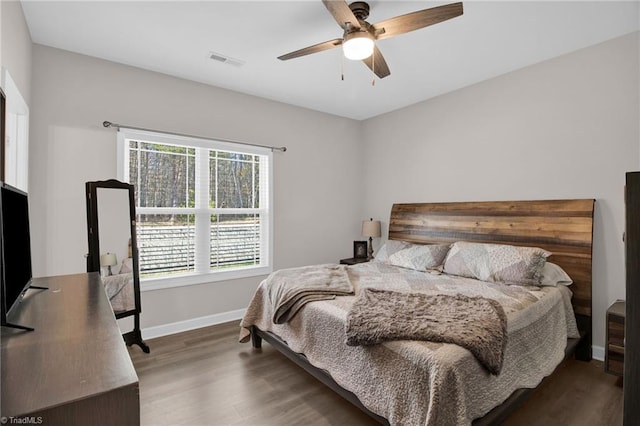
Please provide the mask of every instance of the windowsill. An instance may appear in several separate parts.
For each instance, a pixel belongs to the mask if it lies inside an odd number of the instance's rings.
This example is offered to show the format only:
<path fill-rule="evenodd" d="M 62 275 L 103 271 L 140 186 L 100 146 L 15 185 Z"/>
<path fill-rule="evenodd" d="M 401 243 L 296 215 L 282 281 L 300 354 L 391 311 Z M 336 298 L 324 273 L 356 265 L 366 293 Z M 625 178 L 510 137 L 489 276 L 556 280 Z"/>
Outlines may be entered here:
<path fill-rule="evenodd" d="M 238 269 L 220 272 L 200 273 L 192 273 L 159 278 L 148 278 L 140 280 L 140 286 L 142 292 L 194 285 L 210 283 L 251 277 L 267 275 L 272 272 L 273 268 L 264 266 Z"/>

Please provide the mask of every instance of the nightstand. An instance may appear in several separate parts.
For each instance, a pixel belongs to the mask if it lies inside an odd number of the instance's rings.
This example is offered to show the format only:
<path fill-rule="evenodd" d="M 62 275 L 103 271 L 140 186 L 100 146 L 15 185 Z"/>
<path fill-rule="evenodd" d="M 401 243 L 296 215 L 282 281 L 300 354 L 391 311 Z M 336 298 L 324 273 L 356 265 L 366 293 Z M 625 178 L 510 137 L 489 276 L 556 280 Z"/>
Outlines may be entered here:
<path fill-rule="evenodd" d="M 617 301 L 608 308 L 606 316 L 606 337 L 605 360 L 605 372 L 623 377 L 624 371 L 625 315 L 625 301 Z"/>
<path fill-rule="evenodd" d="M 347 259 L 342 259 L 340 260 L 340 264 L 351 265 L 353 265 L 361 263 L 365 263 L 369 261 L 369 259 L 367 258 L 345 258 Z"/>

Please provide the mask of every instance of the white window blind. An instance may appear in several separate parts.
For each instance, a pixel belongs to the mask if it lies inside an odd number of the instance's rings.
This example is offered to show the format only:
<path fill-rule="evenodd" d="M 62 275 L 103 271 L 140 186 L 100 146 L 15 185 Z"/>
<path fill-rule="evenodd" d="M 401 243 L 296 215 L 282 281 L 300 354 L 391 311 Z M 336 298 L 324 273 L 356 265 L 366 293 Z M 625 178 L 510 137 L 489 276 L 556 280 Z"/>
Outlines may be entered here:
<path fill-rule="evenodd" d="M 121 129 L 118 134 L 119 175 L 121 179 L 134 185 L 137 217 L 137 238 L 140 257 L 140 271 L 143 290 L 266 274 L 271 272 L 272 223 L 271 206 L 272 151 L 265 148 L 136 130 Z"/>

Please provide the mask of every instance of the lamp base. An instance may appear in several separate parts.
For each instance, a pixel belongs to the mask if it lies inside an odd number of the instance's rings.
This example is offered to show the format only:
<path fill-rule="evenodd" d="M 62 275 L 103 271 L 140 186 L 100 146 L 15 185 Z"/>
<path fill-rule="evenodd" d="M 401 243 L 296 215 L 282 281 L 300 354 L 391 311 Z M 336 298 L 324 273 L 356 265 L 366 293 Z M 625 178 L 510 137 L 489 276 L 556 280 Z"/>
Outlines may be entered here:
<path fill-rule="evenodd" d="M 368 252 L 368 260 L 372 260 L 374 258 L 373 253 L 372 241 L 372 237 L 369 237 Z"/>

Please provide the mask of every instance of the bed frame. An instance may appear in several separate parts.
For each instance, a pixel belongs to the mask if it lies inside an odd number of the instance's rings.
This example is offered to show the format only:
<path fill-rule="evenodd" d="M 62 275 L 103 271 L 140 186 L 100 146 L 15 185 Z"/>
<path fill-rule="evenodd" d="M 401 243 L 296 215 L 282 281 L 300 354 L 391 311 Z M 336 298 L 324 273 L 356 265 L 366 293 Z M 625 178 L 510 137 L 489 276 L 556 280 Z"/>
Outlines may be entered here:
<path fill-rule="evenodd" d="M 548 260 L 561 266 L 574 279 L 572 302 L 581 336 L 581 339 L 568 339 L 565 355 L 569 357 L 573 355 L 578 359 L 587 361 L 591 359 L 591 339 L 592 247 L 594 199 L 576 199 L 568 200 L 468 202 L 393 204 L 389 224 L 389 239 L 425 244 L 461 241 L 468 241 L 540 247 L 554 253 Z M 311 365 L 303 354 L 295 353 L 275 334 L 263 331 L 254 326 L 251 333 L 253 348 L 260 348 L 262 338 L 298 365 L 382 424 L 388 424 L 387 420 L 365 408 L 355 395 L 339 386 L 327 372 Z M 498 424 L 524 402 L 535 389 L 518 389 L 502 404 L 496 407 L 485 416 L 474 421 L 472 425 L 483 425 Z"/>

